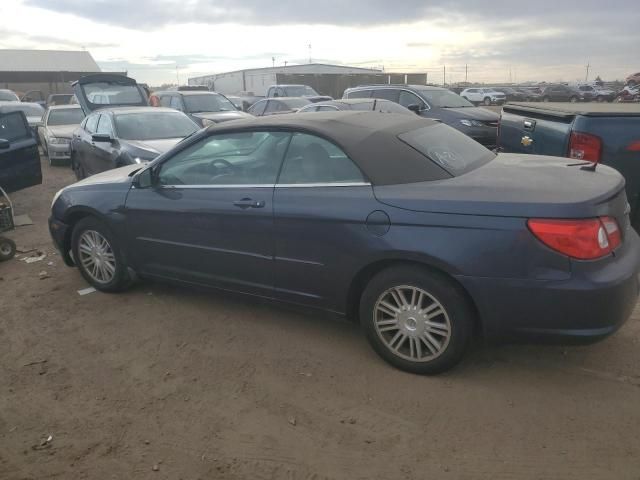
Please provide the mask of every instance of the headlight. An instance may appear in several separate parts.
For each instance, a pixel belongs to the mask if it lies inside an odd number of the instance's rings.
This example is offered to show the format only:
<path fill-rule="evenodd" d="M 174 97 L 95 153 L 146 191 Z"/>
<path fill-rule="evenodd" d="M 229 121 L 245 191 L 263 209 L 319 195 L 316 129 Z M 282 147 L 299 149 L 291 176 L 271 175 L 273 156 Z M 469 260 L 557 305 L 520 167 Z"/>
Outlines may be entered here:
<path fill-rule="evenodd" d="M 70 139 L 68 138 L 62 138 L 52 137 L 48 140 L 50 144 L 70 144 Z"/>
<path fill-rule="evenodd" d="M 203 127 L 207 127 L 211 125 L 215 125 L 216 123 L 215 121 L 208 119 L 202 119 L 202 121 Z"/>
<path fill-rule="evenodd" d="M 53 206 L 60 196 L 64 190 L 64 188 L 62 189 L 60 189 L 54 196 L 51 204 L 51 208 L 53 208 Z"/>
<path fill-rule="evenodd" d="M 486 126 L 482 122 L 475 120 L 469 120 L 463 119 L 465 120 L 460 120 L 460 123 L 468 127 L 482 127 Z"/>

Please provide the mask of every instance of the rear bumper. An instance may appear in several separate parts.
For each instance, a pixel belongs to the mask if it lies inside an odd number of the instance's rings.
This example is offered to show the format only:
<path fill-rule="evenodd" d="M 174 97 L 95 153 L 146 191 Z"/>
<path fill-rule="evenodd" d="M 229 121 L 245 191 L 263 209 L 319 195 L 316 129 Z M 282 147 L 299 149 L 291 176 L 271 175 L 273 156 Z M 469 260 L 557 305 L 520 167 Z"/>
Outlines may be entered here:
<path fill-rule="evenodd" d="M 48 157 L 56 159 L 70 159 L 70 144 L 47 144 L 47 149 Z"/>
<path fill-rule="evenodd" d="M 613 257 L 593 262 L 572 262 L 572 276 L 569 280 L 555 281 L 458 277 L 459 281 L 468 291 L 476 303 L 486 338 L 496 340 L 518 340 L 569 343 L 590 343 L 602 339 L 615 332 L 630 316 L 637 302 L 640 285 L 640 240 L 634 231 L 629 230 L 624 246 Z"/>

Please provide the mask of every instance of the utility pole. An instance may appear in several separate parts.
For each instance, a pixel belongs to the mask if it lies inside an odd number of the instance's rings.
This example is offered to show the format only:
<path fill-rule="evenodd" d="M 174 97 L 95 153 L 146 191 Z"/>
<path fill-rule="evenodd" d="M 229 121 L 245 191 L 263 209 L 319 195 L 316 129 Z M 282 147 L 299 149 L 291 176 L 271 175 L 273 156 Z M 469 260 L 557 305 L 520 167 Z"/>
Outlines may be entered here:
<path fill-rule="evenodd" d="M 312 62 L 312 45 L 310 44 L 308 45 L 309 51 L 309 64 L 313 63 Z"/>
<path fill-rule="evenodd" d="M 468 83 L 468 64 L 466 64 L 465 67 L 465 84 Z"/>
<path fill-rule="evenodd" d="M 175 67 L 176 69 L 176 77 L 178 87 L 180 85 L 179 74 L 179 68 L 177 62 Z"/>
<path fill-rule="evenodd" d="M 443 87 L 447 86 L 446 85 L 446 65 L 443 65 Z"/>
<path fill-rule="evenodd" d="M 272 57 L 272 67 L 275 67 L 275 57 Z"/>
<path fill-rule="evenodd" d="M 588 62 L 587 66 L 586 64 L 586 69 L 585 82 L 589 81 L 588 80 L 588 78 L 590 67 L 590 63 Z"/>

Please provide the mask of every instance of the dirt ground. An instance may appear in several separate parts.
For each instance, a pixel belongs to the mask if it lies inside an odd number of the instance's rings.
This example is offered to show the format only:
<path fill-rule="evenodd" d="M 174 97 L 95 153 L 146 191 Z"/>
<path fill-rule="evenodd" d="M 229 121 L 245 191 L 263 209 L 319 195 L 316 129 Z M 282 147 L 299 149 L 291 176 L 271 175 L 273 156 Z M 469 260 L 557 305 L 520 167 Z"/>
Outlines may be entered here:
<path fill-rule="evenodd" d="M 477 347 L 454 372 L 434 378 L 414 376 L 392 369 L 374 354 L 355 325 L 322 316 L 209 292 L 144 283 L 121 295 L 76 293 L 87 285 L 76 270 L 64 266 L 51 245 L 45 221 L 54 192 L 73 181 L 70 169 L 43 165 L 44 185 L 14 194 L 17 213 L 28 213 L 36 224 L 20 228 L 12 234 L 21 249 L 37 248 L 48 254 L 44 260 L 30 265 L 15 259 L 0 266 L 0 480 L 12 479 L 350 479 L 640 479 L 640 310 L 613 338 L 589 347 L 541 347 L 527 346 Z M 39 279 L 43 270 L 49 278 Z"/>

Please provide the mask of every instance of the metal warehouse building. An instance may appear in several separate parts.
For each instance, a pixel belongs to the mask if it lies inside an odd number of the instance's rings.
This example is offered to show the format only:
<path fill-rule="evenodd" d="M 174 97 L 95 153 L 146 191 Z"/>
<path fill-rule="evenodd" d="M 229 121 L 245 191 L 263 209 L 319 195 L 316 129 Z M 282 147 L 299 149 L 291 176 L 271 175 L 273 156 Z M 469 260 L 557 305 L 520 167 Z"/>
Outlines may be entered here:
<path fill-rule="evenodd" d="M 85 75 L 102 71 L 101 70 L 88 51 L 23 50 L 0 50 L 0 88 L 7 88 L 16 92 L 19 96 L 30 91 L 41 91 L 46 96 L 53 93 L 71 93 L 70 82 L 74 81 Z"/>
<path fill-rule="evenodd" d="M 346 88 L 362 84 L 379 83 L 403 83 L 426 84 L 427 76 L 423 74 L 386 73 L 380 70 L 337 65 L 310 63 L 310 64 L 250 69 L 190 78 L 187 84 L 195 86 L 206 86 L 211 90 L 230 95 L 242 92 L 248 92 L 257 96 L 264 96 L 269 86 L 279 84 L 304 84 L 312 87 L 321 94 L 329 95 L 335 98 L 340 98 Z"/>

